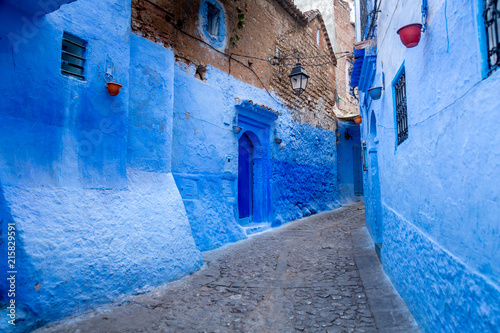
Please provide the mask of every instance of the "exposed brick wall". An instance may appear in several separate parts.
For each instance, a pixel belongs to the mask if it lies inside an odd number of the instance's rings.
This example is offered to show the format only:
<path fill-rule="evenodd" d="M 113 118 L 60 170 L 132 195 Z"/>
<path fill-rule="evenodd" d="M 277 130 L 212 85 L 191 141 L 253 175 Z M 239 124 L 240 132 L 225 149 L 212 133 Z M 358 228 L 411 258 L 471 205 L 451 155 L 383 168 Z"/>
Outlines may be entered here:
<path fill-rule="evenodd" d="M 184 1 L 160 0 L 132 0 L 132 30 L 136 33 L 156 42 L 173 48 L 177 60 L 200 67 L 211 65 L 229 73 L 236 78 L 258 87 L 263 88 L 278 95 L 292 111 L 292 115 L 295 120 L 325 129 L 335 129 L 336 125 L 332 110 L 335 103 L 335 68 L 333 63 L 317 67 L 305 66 L 310 78 L 307 90 L 298 97 L 292 93 L 288 76 L 297 59 L 284 59 L 280 66 L 271 65 L 267 59 L 274 58 L 277 46 L 285 57 L 300 55 L 303 65 L 323 63 L 336 60 L 323 34 L 326 30 L 320 16 L 315 17 L 305 25 L 291 15 L 275 0 L 249 0 L 244 29 L 236 31 L 241 38 L 234 48 L 229 42 L 225 49 L 215 50 L 196 39 L 203 39 L 199 27 L 200 23 L 198 19 L 200 0 Z M 226 12 L 226 29 L 231 36 L 237 24 L 237 14 L 234 0 L 220 0 Z M 332 56 L 318 59 L 304 59 L 304 55 L 309 57 L 327 54 Z M 322 32 L 320 46 L 316 42 L 316 28 Z M 265 61 L 246 57 L 246 55 L 267 60 Z"/>
<path fill-rule="evenodd" d="M 352 51 L 353 46 L 355 42 L 355 28 L 350 19 L 350 8 L 347 1 L 339 0 L 334 0 L 336 40 L 336 52 Z M 338 58 L 338 62 L 336 72 L 336 80 L 337 92 L 339 99 L 336 106 L 344 113 L 359 113 L 358 104 L 357 100 L 349 95 L 349 86 L 348 69 L 350 65 L 350 60 L 348 57 Z"/>

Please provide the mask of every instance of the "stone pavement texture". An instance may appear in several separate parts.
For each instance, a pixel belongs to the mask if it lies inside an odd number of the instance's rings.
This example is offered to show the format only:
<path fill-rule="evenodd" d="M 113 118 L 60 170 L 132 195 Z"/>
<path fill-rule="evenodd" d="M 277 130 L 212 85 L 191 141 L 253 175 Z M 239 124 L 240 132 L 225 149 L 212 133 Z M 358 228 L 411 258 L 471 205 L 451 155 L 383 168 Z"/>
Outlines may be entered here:
<path fill-rule="evenodd" d="M 364 203 L 357 203 L 337 210 L 312 216 L 254 236 L 246 240 L 203 254 L 205 265 L 199 272 L 141 295 L 130 296 L 118 303 L 79 317 L 75 317 L 41 328 L 38 332 L 260 332 L 421 332 L 410 312 L 385 275 L 373 249 L 373 245 L 364 225 Z"/>

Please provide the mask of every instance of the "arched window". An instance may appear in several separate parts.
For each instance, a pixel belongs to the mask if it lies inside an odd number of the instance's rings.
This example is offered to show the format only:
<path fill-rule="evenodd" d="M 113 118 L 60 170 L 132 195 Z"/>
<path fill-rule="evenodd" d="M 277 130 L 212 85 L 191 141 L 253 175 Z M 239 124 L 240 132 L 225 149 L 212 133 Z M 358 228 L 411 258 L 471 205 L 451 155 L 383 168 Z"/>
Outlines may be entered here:
<path fill-rule="evenodd" d="M 204 0 L 201 2 L 199 15 L 200 19 L 200 29 L 205 40 L 207 42 L 218 49 L 224 49 L 226 45 L 226 35 L 225 16 L 222 4 L 216 0 Z"/>

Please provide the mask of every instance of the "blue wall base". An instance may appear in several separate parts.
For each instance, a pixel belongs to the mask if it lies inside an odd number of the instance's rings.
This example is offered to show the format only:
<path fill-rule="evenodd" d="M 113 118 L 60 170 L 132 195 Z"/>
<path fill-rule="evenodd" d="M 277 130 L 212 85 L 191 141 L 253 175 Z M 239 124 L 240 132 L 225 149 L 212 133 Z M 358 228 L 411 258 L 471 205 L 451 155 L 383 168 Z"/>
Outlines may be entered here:
<path fill-rule="evenodd" d="M 17 282 L 16 299 L 19 309 L 24 310 L 29 319 L 36 318 L 37 322 L 27 321 L 36 326 L 88 308 L 114 300 L 119 295 L 128 294 L 180 278 L 199 269 L 202 264 L 201 254 L 196 247 L 181 197 L 171 174 L 130 172 L 128 176 L 129 182 L 128 187 L 118 190 L 110 190 L 52 187 L 48 186 L 32 187 L 3 186 L 3 197 L 1 201 L 3 228 L 7 222 L 14 221 L 17 231 Z M 2 282 L 6 279 L 4 275 L 7 270 L 2 264 Z M 1 296 L 7 296 L 6 292 L 2 283 Z"/>
<path fill-rule="evenodd" d="M 444 249 L 406 220 L 399 215 L 392 209 L 383 204 L 384 230 L 384 242 L 382 250 L 382 258 L 386 272 L 408 306 L 423 331 L 430 332 L 497 332 L 500 325 L 500 289 L 494 283 L 466 265 L 460 260 Z"/>

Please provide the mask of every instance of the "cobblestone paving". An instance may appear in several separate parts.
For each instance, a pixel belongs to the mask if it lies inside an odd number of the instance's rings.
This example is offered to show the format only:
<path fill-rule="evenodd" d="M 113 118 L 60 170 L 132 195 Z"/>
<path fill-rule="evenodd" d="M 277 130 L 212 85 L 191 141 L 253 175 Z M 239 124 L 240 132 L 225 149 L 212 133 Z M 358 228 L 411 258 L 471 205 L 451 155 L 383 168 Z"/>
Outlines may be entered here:
<path fill-rule="evenodd" d="M 332 212 L 316 215 L 220 249 L 204 253 L 205 267 L 195 274 L 147 294 L 131 297 L 123 304 L 96 312 L 90 316 L 76 318 L 39 330 L 41 332 L 301 332 L 378 332 L 376 322 L 367 299 L 367 295 L 355 261 L 356 251 L 352 241 L 352 231 L 364 227 L 364 209 L 361 203 Z"/>

